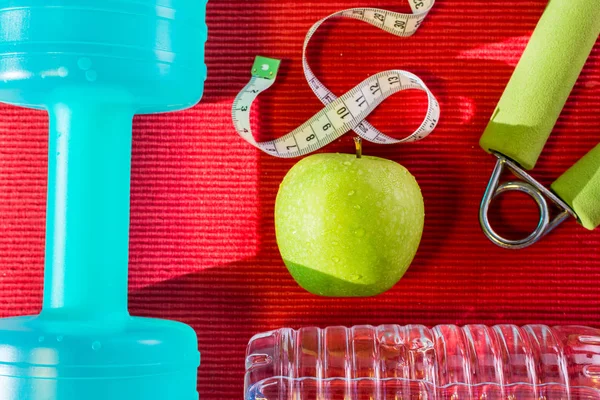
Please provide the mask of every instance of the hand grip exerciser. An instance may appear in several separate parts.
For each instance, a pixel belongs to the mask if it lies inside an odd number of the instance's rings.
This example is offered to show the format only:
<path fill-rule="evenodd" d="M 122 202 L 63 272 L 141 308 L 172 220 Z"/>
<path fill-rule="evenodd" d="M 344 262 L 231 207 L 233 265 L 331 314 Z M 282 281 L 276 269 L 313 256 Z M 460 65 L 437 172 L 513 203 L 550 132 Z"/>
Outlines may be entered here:
<path fill-rule="evenodd" d="M 198 399 L 196 385 L 199 357 L 195 332 L 186 325 L 176 322 L 130 317 L 127 307 L 127 277 L 129 225 L 131 125 L 134 114 L 172 111 L 193 106 L 202 95 L 206 72 L 203 49 L 206 36 L 204 0 L 14 0 L 0 3 L 0 101 L 8 103 L 47 110 L 50 116 L 46 254 L 43 308 L 40 315 L 0 320 L 0 399 L 5 400 L 67 400 Z"/>
<path fill-rule="evenodd" d="M 533 244 L 570 216 L 575 216 L 584 227 L 593 229 L 600 225 L 600 145 L 595 148 L 552 185 L 553 192 L 544 187 L 524 171 L 533 169 L 588 57 L 600 33 L 600 7 L 597 0 L 550 0 L 548 5 L 480 141 L 481 147 L 497 157 L 498 161 L 483 199 L 480 215 L 480 220 L 485 233 L 494 243 L 507 248 L 522 248 Z M 516 189 L 531 195 L 540 207 L 541 217 L 536 230 L 527 238 L 520 240 L 509 240 L 500 236 L 491 228 L 488 218 L 489 204 L 498 194 Z M 510 182 L 499 185 L 499 178 L 506 166 L 524 181 Z M 562 211 L 551 220 L 546 198 L 552 200 Z"/>

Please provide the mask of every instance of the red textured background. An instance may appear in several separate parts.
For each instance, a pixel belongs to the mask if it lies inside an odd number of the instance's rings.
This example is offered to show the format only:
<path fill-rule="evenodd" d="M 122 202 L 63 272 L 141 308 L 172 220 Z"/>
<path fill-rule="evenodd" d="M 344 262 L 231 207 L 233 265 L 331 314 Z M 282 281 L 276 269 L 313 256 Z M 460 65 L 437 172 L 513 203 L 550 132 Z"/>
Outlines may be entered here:
<path fill-rule="evenodd" d="M 377 324 L 508 323 L 584 324 L 599 327 L 600 232 L 588 232 L 571 220 L 537 246 L 513 253 L 493 246 L 481 233 L 477 217 L 479 202 L 493 165 L 493 159 L 478 148 L 478 140 L 547 1 L 439 0 L 422 29 L 412 39 L 397 38 L 357 21 L 337 20 L 323 28 L 312 43 L 310 59 L 317 75 L 339 95 L 373 73 L 392 68 L 406 69 L 422 77 L 440 101 L 443 115 L 438 130 L 419 144 L 387 147 L 365 143 L 365 153 L 394 159 L 409 168 L 421 184 L 425 196 L 427 219 L 422 245 L 412 267 L 398 285 L 388 293 L 372 299 L 321 299 L 306 293 L 294 283 L 278 256 L 273 227 L 273 206 L 278 184 L 295 161 L 283 161 L 261 154 L 239 139 L 230 123 L 230 109 L 233 98 L 249 79 L 249 69 L 256 54 L 285 59 L 281 76 L 274 89 L 262 97 L 256 115 L 261 137 L 285 134 L 321 108 L 302 76 L 300 57 L 304 34 L 317 19 L 345 7 L 367 6 L 406 11 L 404 1 L 372 1 L 213 0 L 208 7 L 209 38 L 206 60 L 210 72 L 203 101 L 191 111 L 168 115 L 136 117 L 134 128 L 131 235 L 131 310 L 133 314 L 182 320 L 197 329 L 203 362 L 199 372 L 199 390 L 204 400 L 242 398 L 245 344 L 254 333 L 284 326 Z M 0 317 L 38 312 L 41 303 L 46 172 L 46 114 L 6 106 L 0 106 Z M 533 175 L 548 184 L 600 140 L 600 48 L 596 47 Z M 371 121 L 386 132 L 398 136 L 416 126 L 424 105 L 422 95 L 396 95 L 383 105 Z M 516 209 L 504 228 L 520 231 L 535 223 L 535 209 L 528 200 L 517 196 L 500 210 Z M 328 147 L 326 151 L 352 151 L 351 134 Z"/>

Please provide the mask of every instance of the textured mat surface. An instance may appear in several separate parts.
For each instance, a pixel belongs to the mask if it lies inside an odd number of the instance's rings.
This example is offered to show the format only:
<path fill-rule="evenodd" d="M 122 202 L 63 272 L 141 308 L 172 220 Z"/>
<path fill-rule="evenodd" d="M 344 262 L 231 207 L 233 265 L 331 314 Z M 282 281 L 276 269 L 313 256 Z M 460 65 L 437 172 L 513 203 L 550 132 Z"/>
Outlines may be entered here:
<path fill-rule="evenodd" d="M 213 0 L 208 6 L 209 43 L 206 51 L 209 76 L 203 101 L 192 110 L 176 114 L 135 118 L 134 133 L 131 233 L 131 310 L 134 314 L 183 320 L 197 329 L 203 362 L 199 372 L 199 390 L 204 400 L 242 398 L 245 344 L 254 333 L 283 326 L 418 323 L 430 325 L 442 323 L 528 323 L 600 325 L 600 232 L 588 232 L 571 220 L 537 246 L 514 253 L 494 247 L 481 233 L 477 218 L 479 202 L 493 166 L 493 159 L 478 148 L 477 142 L 547 1 L 537 0 L 514 2 L 495 0 L 440 1 L 420 31 L 412 39 L 398 38 L 356 21 L 341 20 L 327 24 L 315 37 L 309 57 L 316 74 L 339 95 L 373 73 L 392 68 L 406 69 L 420 76 L 440 100 L 443 113 L 440 125 L 431 137 L 417 144 L 387 147 L 365 144 L 365 153 L 394 159 L 409 168 L 421 184 L 426 203 L 427 220 L 422 246 L 410 271 L 392 291 L 376 298 L 355 300 L 321 299 L 303 292 L 289 276 L 278 255 L 273 228 L 273 207 L 277 186 L 294 161 L 282 161 L 260 154 L 237 137 L 230 124 L 230 109 L 234 96 L 249 79 L 249 69 L 256 54 L 285 59 L 281 77 L 272 91 L 262 97 L 254 119 L 260 135 L 265 138 L 288 133 L 321 107 L 303 80 L 300 58 L 304 34 L 316 20 L 345 7 L 370 6 L 406 11 L 403 1 L 319 1 Z M 0 106 L 0 317 L 37 312 L 41 304 L 46 172 L 46 114 Z M 600 140 L 600 49 L 597 45 L 533 175 L 547 185 Z M 370 120 L 385 132 L 398 137 L 417 126 L 425 103 L 421 94 L 398 95 L 384 104 Z M 508 217 L 503 229 L 522 232 L 536 223 L 536 209 L 527 198 L 516 196 L 499 207 Z M 351 134 L 328 147 L 326 151 L 352 152 Z"/>

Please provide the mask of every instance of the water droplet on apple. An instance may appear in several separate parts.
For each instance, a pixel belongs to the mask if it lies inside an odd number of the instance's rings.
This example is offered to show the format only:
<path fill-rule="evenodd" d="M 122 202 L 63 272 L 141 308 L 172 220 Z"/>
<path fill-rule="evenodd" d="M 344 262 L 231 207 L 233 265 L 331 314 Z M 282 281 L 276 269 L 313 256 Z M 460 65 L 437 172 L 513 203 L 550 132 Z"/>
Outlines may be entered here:
<path fill-rule="evenodd" d="M 362 207 L 358 204 L 355 204 L 354 207 L 355 209 L 360 210 L 361 208 Z"/>
<path fill-rule="evenodd" d="M 342 163 L 344 164 L 342 165 L 349 166 L 352 164 L 350 161 L 346 161 Z"/>
<path fill-rule="evenodd" d="M 351 280 L 354 281 L 358 281 L 362 280 L 363 276 L 359 274 L 351 276 Z"/>
<path fill-rule="evenodd" d="M 333 241 L 332 244 L 333 246 L 337 246 L 339 243 L 337 241 Z"/>
<path fill-rule="evenodd" d="M 365 234 L 366 233 L 364 229 L 360 228 L 358 229 L 354 232 L 355 234 L 355 236 L 359 237 L 363 237 Z"/>
<path fill-rule="evenodd" d="M 336 263 L 339 263 L 340 262 L 340 258 L 336 257 L 332 257 L 332 261 Z"/>
<path fill-rule="evenodd" d="M 348 194 L 348 196 L 353 196 L 356 192 L 353 190 L 351 190 Z"/>

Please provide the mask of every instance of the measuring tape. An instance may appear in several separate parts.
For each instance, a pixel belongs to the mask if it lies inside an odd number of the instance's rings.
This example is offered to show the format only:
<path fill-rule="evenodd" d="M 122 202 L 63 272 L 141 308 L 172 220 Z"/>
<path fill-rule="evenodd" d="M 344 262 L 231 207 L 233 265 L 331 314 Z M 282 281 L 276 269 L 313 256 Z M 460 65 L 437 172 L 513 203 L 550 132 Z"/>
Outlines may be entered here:
<path fill-rule="evenodd" d="M 421 79 L 412 73 L 401 70 L 389 70 L 370 77 L 340 97 L 333 94 L 315 75 L 309 65 L 306 56 L 308 44 L 319 27 L 329 20 L 335 18 L 350 18 L 363 21 L 397 36 L 408 37 L 415 33 L 433 6 L 436 0 L 409 0 L 413 14 L 406 14 L 371 8 L 354 8 L 341 11 L 322 19 L 312 26 L 304 41 L 302 62 L 306 80 L 315 94 L 325 106 L 324 108 L 299 127 L 281 138 L 264 142 L 257 142 L 252 134 L 250 122 L 250 114 L 251 106 L 258 96 L 274 84 L 280 64 L 279 60 L 262 57 L 257 57 L 252 68 L 252 77 L 249 83 L 238 95 L 233 104 L 232 116 L 235 128 L 239 135 L 252 145 L 273 156 L 287 158 L 302 156 L 323 147 L 351 130 L 364 139 L 374 143 L 389 144 L 412 142 L 425 138 L 435 129 L 439 120 L 440 112 L 439 103 Z M 428 99 L 428 106 L 425 118 L 417 130 L 404 139 L 398 140 L 384 134 L 365 120 L 385 99 L 398 92 L 410 89 L 416 89 L 426 92 Z"/>

